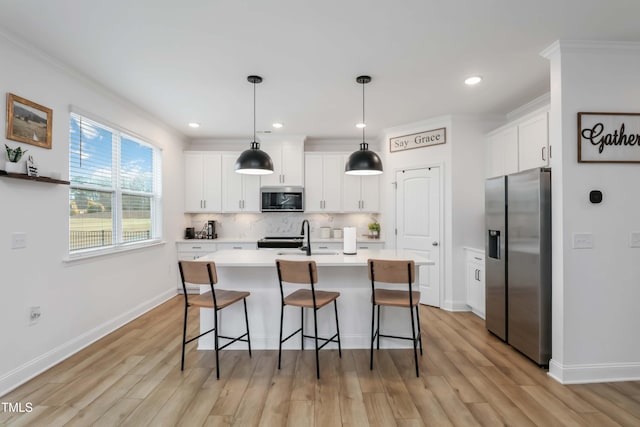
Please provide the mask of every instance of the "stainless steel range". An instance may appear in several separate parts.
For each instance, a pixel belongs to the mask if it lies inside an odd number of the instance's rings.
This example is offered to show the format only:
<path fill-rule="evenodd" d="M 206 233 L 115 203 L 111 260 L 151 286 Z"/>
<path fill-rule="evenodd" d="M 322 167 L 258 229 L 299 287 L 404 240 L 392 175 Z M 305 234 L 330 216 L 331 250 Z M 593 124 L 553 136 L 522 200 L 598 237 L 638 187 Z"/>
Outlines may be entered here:
<path fill-rule="evenodd" d="M 268 236 L 258 240 L 257 245 L 258 249 L 267 249 L 290 248 L 301 248 L 303 245 L 303 236 Z"/>

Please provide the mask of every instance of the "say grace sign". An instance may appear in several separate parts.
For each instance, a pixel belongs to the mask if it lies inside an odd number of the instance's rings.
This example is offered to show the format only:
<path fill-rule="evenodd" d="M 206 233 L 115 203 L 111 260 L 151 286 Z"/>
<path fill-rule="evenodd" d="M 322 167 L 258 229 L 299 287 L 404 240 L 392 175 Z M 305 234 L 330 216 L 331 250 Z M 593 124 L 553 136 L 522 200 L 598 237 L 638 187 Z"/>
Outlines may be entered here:
<path fill-rule="evenodd" d="M 390 145 L 390 152 L 395 152 L 447 143 L 446 142 L 446 128 L 439 128 L 432 130 L 396 137 L 389 139 Z"/>
<path fill-rule="evenodd" d="M 607 162 L 612 163 L 635 163 L 640 162 L 640 113 L 610 113 L 578 112 L 578 162 L 585 163 Z"/>

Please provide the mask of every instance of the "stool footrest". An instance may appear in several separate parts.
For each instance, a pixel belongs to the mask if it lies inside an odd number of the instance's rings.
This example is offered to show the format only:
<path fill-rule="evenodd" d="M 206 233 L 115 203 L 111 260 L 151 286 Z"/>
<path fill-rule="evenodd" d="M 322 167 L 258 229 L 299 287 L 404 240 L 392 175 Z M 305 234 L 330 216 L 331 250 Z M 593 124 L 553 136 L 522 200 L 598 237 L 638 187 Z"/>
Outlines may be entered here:
<path fill-rule="evenodd" d="M 204 332 L 199 335 L 189 339 L 190 340 L 185 341 L 185 344 L 189 343 L 211 332 L 215 331 L 215 328 L 213 328 L 209 330 L 205 332 Z"/>
<path fill-rule="evenodd" d="M 248 332 L 236 338 L 218 335 L 218 338 L 221 338 L 231 340 L 231 341 L 227 343 L 222 346 L 218 347 L 218 350 L 221 350 L 227 347 L 235 342 L 240 341 L 245 342 L 249 342 L 248 339 L 242 339 L 247 336 L 248 336 Z"/>

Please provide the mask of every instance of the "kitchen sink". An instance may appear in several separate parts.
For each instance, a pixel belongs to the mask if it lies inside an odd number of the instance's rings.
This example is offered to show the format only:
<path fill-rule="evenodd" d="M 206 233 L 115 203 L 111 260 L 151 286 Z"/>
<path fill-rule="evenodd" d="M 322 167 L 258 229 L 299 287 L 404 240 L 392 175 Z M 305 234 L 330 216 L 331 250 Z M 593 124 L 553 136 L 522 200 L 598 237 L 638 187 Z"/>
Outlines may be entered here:
<path fill-rule="evenodd" d="M 306 256 L 306 253 L 301 251 L 280 251 L 276 253 L 278 254 L 276 255 L 289 255 Z M 341 252 L 335 251 L 312 251 L 312 256 L 319 255 L 341 255 Z"/>

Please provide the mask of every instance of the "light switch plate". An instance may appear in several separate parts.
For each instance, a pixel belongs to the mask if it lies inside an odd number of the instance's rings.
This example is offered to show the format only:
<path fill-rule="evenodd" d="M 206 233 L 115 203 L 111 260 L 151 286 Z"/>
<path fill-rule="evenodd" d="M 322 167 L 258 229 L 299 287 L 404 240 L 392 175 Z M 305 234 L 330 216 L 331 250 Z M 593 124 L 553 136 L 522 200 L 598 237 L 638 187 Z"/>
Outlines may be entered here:
<path fill-rule="evenodd" d="M 573 233 L 573 249 L 589 249 L 593 248 L 593 237 L 592 233 Z"/>
<path fill-rule="evenodd" d="M 22 232 L 14 232 L 11 236 L 11 248 L 14 249 L 26 248 L 27 244 L 27 237 L 26 233 Z"/>
<path fill-rule="evenodd" d="M 630 243 L 630 247 L 635 248 L 640 248 L 640 232 L 632 232 L 631 234 Z"/>

